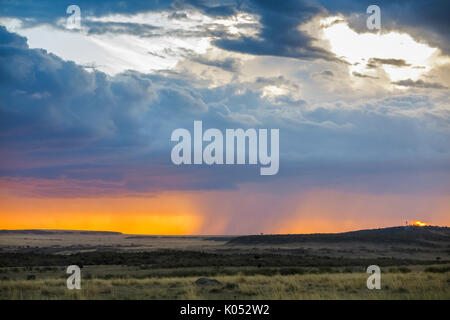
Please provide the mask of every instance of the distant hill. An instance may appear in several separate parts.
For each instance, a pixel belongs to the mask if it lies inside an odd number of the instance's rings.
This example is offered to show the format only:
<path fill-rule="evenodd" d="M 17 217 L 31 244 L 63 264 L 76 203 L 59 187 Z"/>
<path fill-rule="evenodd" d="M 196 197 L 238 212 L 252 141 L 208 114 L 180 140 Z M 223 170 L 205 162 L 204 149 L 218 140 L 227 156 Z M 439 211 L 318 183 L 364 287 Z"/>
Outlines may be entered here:
<path fill-rule="evenodd" d="M 132 235 L 130 236 L 126 236 L 125 239 L 136 239 L 140 240 L 145 239 L 166 239 L 177 240 L 190 239 L 188 240 L 197 239 L 201 240 L 218 241 L 227 241 L 235 237 L 236 236 L 229 236 L 225 235 L 221 236 L 211 236 L 189 235 Z"/>
<path fill-rule="evenodd" d="M 232 245 L 237 244 L 241 245 L 274 244 L 278 245 L 283 244 L 307 242 L 372 242 L 377 243 L 381 242 L 388 243 L 406 243 L 427 245 L 436 242 L 450 242 L 450 228 L 446 227 L 428 226 L 424 227 L 408 226 L 394 227 L 354 231 L 341 233 L 327 233 L 305 234 L 287 234 L 265 235 L 254 235 L 242 236 L 231 239 L 227 244 Z"/>
<path fill-rule="evenodd" d="M 0 235 L 5 234 L 25 234 L 44 235 L 67 234 L 73 234 L 94 235 L 119 235 L 123 234 L 121 232 L 105 231 L 95 231 L 73 230 L 52 230 L 30 229 L 25 229 L 23 230 L 0 230 Z"/>
<path fill-rule="evenodd" d="M 290 234 L 251 235 L 243 236 L 165 236 L 143 235 L 129 235 L 125 239 L 138 239 L 169 238 L 173 239 L 196 238 L 207 240 L 228 241 L 227 245 L 246 245 L 271 244 L 278 245 L 294 243 L 313 242 L 319 243 L 354 242 L 391 243 L 430 245 L 446 242 L 450 248 L 450 228 L 446 227 L 430 226 L 421 227 L 417 226 L 399 226 L 386 228 L 361 230 L 341 233 Z M 25 229 L 23 230 L 0 230 L 0 235 L 11 235 L 15 234 L 34 235 L 122 235 L 122 232 L 104 231 L 64 230 Z"/>

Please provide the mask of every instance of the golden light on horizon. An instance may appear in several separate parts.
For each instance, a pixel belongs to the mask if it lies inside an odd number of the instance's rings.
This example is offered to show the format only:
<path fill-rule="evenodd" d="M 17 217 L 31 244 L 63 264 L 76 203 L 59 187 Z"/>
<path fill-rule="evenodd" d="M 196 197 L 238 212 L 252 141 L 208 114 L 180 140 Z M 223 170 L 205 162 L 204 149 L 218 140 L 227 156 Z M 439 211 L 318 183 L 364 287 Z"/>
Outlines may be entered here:
<path fill-rule="evenodd" d="M 0 180 L 0 229 L 60 229 L 102 231 L 117 231 L 129 234 L 183 235 L 205 234 L 233 234 L 237 235 L 259 233 L 314 233 L 341 232 L 399 225 L 398 212 L 408 212 L 411 216 L 420 217 L 424 220 L 432 220 L 434 224 L 449 225 L 450 198 L 446 196 L 430 196 L 419 198 L 409 195 L 357 193 L 333 189 L 318 189 L 285 195 L 280 202 L 280 195 L 256 189 L 251 186 L 243 186 L 239 190 L 201 191 L 170 191 L 136 195 L 129 195 L 124 191 L 94 196 L 100 190 L 92 188 L 93 197 L 84 197 L 62 198 L 41 196 L 34 190 L 49 191 L 55 188 L 83 187 L 65 180 L 57 182 L 30 179 L 13 181 Z"/>
<path fill-rule="evenodd" d="M 128 197 L 71 198 L 41 198 L 1 197 L 0 212 L 0 229 L 54 229 L 100 231 L 116 231 L 128 234 L 145 234 L 168 235 L 195 234 L 199 232 L 203 222 L 203 217 L 197 213 L 195 205 L 187 195 L 180 193 L 164 193 L 156 195 L 138 198 Z"/>
<path fill-rule="evenodd" d="M 425 226 L 429 226 L 429 224 L 428 223 L 417 220 L 418 221 L 415 221 L 411 224 L 414 226 L 424 227 Z"/>

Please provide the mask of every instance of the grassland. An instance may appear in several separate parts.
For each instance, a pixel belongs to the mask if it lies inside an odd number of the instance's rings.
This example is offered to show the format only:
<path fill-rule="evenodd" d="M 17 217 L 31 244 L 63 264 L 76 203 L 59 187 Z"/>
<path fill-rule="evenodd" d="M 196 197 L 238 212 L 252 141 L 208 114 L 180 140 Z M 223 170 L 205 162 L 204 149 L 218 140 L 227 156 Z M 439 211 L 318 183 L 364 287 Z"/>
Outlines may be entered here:
<path fill-rule="evenodd" d="M 61 232 L 53 231 L 0 232 L 0 299 L 446 299 L 450 299 L 450 232 L 448 228 L 432 228 L 422 229 L 398 227 L 389 229 L 380 229 L 346 234 L 231 237 L 204 236 L 188 237 L 142 236 L 125 235 L 118 233 Z M 66 267 L 73 264 L 82 267 L 81 290 L 68 290 L 66 286 Z M 381 290 L 368 290 L 366 284 L 367 276 L 366 267 L 373 264 L 381 267 Z M 197 284 L 196 280 L 205 277 L 216 280 L 219 283 Z"/>
<path fill-rule="evenodd" d="M 450 278 L 448 273 L 432 273 L 420 271 L 408 273 L 386 273 L 382 275 L 382 288 L 378 290 L 368 290 L 366 286 L 367 275 L 362 273 L 309 274 L 299 275 L 276 275 L 270 276 L 258 275 L 248 276 L 240 274 L 231 276 L 219 276 L 215 277 L 220 283 L 219 285 L 199 286 L 192 284 L 198 277 L 181 277 L 147 278 L 138 279 L 134 278 L 90 279 L 83 281 L 81 290 L 68 290 L 64 279 L 24 280 L 9 280 L 0 282 L 0 299 L 7 299 L 446 299 L 450 299 Z"/>

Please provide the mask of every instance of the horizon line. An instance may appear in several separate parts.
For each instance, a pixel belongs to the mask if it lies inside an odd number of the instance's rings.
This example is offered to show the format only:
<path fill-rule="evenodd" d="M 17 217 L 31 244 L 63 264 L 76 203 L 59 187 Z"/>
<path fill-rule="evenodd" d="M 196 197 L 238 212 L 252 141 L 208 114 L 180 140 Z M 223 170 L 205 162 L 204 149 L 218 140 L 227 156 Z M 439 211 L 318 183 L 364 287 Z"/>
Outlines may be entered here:
<path fill-rule="evenodd" d="M 149 236 L 154 236 L 181 237 L 179 236 L 188 237 L 202 236 L 204 237 L 223 236 L 228 237 L 251 236 L 284 235 L 301 235 L 324 234 L 339 234 L 351 232 L 369 230 L 384 229 L 400 227 L 415 227 L 419 228 L 430 227 L 449 228 L 447 226 L 431 225 L 420 226 L 410 224 L 406 225 L 397 225 L 385 227 L 370 228 L 362 229 L 354 229 L 346 231 L 338 232 L 324 232 L 302 233 L 263 233 L 241 234 L 155 234 L 133 233 L 125 233 L 120 231 L 104 230 L 73 229 L 47 229 L 43 228 L 35 229 L 0 229 L 0 232 L 7 231 L 55 231 L 78 232 L 91 232 L 114 233 L 124 235 Z"/>

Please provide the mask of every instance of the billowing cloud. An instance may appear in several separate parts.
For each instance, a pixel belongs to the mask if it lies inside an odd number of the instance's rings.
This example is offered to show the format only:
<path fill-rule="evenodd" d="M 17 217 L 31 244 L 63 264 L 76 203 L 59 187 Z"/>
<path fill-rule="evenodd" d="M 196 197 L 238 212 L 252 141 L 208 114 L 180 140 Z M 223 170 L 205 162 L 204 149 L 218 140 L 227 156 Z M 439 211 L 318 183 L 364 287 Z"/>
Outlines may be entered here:
<path fill-rule="evenodd" d="M 229 39 L 223 38 L 215 41 L 215 45 L 223 49 L 244 53 L 256 55 L 266 55 L 297 58 L 305 59 L 309 60 L 314 59 L 337 60 L 337 58 L 330 52 L 313 44 L 313 38 L 306 33 L 299 30 L 299 25 L 305 23 L 313 17 L 324 12 L 323 8 L 309 1 L 284 1 L 281 3 L 276 3 L 268 1 L 249 1 L 247 5 L 249 11 L 260 16 L 261 29 L 256 37 L 241 37 L 237 39 Z"/>
<path fill-rule="evenodd" d="M 30 0 L 22 1 L 8 1 L 7 5 L 2 5 L 0 12 L 0 16 L 23 18 L 28 25 L 33 25 L 45 23 L 54 23 L 59 19 L 66 17 L 66 9 L 70 4 L 63 2 L 56 2 L 49 0 L 41 0 L 37 2 Z M 86 0 L 78 0 L 77 5 L 83 9 L 82 14 L 88 16 L 100 16 L 119 13 L 124 14 L 133 14 L 144 11 L 155 10 L 162 10 L 171 8 L 171 1 L 167 1 L 151 0 L 143 2 L 138 0 L 133 0 L 125 2 L 119 1 L 100 0 L 95 2 Z"/>
<path fill-rule="evenodd" d="M 411 162 L 411 170 L 441 170 L 447 160 L 450 148 L 447 137 L 448 114 L 427 97 L 409 96 L 364 102 L 357 101 L 338 108 L 315 106 L 295 97 L 300 88 L 296 83 L 283 77 L 266 78 L 258 77 L 250 82 L 227 84 L 208 89 L 183 78 L 128 72 L 112 77 L 97 71 L 89 73 L 81 67 L 41 50 L 28 48 L 25 39 L 1 28 L 2 43 L 0 64 L 2 101 L 0 105 L 3 149 L 8 150 L 2 160 L 2 175 L 41 178 L 93 179 L 124 182 L 119 186 L 134 192 L 154 190 L 234 188 L 241 183 L 258 181 L 257 169 L 202 167 L 175 167 L 170 162 L 170 132 L 179 127 L 191 129 L 194 120 L 203 120 L 205 126 L 222 129 L 242 127 L 281 128 L 281 171 L 274 180 L 289 176 L 297 176 L 306 183 L 326 185 L 342 173 L 353 178 L 370 171 L 385 172 L 404 167 L 404 161 Z M 312 172 L 319 163 L 322 169 L 310 179 L 303 178 L 306 172 Z"/>
<path fill-rule="evenodd" d="M 129 230 L 142 231 L 137 221 L 144 221 L 143 226 L 160 225 L 164 232 L 189 233 L 237 233 L 260 232 L 337 231 L 404 219 L 404 211 L 445 222 L 450 178 L 450 125 L 448 36 L 435 27 L 446 22 L 427 23 L 424 18 L 414 27 L 412 8 L 421 8 L 416 1 L 406 4 L 408 17 L 399 17 L 397 26 L 390 19 L 401 12 L 389 4 L 381 4 L 383 32 L 367 31 L 356 22 L 365 23 L 365 6 L 350 0 L 340 7 L 325 1 L 287 1 L 280 3 L 249 1 L 102 2 L 81 2 L 84 29 L 78 32 L 64 29 L 65 5 L 41 1 L 37 5 L 9 2 L 0 11 L 0 42 L 0 181 L 1 214 L 17 224 L 26 220 L 26 210 L 42 205 L 38 217 L 56 227 L 79 227 L 85 223 L 94 229 L 97 222 L 112 221 L 107 228 L 126 223 L 127 208 L 135 210 Z M 194 120 L 203 120 L 203 128 L 276 128 L 280 130 L 280 170 L 276 176 L 261 177 L 258 166 L 173 165 L 170 160 L 172 130 L 179 128 L 192 130 Z M 80 215 L 72 226 L 57 219 L 59 210 L 66 207 L 68 216 L 88 207 L 86 216 Z M 304 227 L 305 220 L 316 223 L 317 229 Z M 335 226 L 345 211 L 344 228 Z M 426 34 L 432 34 L 428 42 L 420 42 Z"/>

